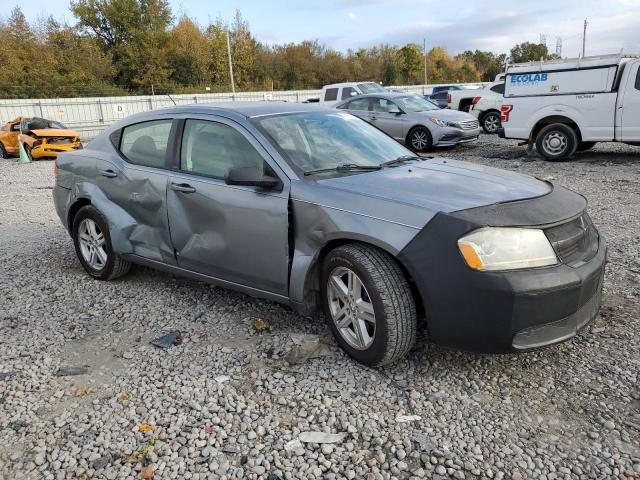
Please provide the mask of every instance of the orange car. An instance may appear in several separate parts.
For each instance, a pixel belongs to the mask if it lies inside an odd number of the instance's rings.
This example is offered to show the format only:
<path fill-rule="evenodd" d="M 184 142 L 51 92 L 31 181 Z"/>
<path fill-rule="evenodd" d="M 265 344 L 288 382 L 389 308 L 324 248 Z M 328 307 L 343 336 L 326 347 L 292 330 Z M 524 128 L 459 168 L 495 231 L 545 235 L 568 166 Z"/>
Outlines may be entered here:
<path fill-rule="evenodd" d="M 19 117 L 7 123 L 0 128 L 0 157 L 5 158 L 19 155 L 19 141 L 23 142 L 26 153 L 30 160 L 45 158 L 56 158 L 58 153 L 82 148 L 79 132 L 68 130 L 59 122 L 36 117 Z"/>

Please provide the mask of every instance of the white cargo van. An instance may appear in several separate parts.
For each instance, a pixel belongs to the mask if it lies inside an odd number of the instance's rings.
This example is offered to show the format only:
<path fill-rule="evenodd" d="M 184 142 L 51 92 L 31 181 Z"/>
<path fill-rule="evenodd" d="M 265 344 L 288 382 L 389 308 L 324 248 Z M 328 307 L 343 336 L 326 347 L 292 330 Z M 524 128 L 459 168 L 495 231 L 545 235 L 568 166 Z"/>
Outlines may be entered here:
<path fill-rule="evenodd" d="M 334 84 L 323 86 L 319 101 L 326 106 L 332 106 L 338 102 L 358 95 L 372 93 L 389 93 L 387 89 L 374 82 L 348 82 L 344 83 Z"/>
<path fill-rule="evenodd" d="M 622 142 L 640 146 L 640 56 L 621 54 L 510 65 L 506 73 L 504 98 L 501 110 L 501 127 L 498 132 L 501 137 L 526 140 L 531 148 L 534 144 L 539 153 L 550 160 L 560 160 L 572 155 L 575 151 L 587 150 L 597 142 Z"/>

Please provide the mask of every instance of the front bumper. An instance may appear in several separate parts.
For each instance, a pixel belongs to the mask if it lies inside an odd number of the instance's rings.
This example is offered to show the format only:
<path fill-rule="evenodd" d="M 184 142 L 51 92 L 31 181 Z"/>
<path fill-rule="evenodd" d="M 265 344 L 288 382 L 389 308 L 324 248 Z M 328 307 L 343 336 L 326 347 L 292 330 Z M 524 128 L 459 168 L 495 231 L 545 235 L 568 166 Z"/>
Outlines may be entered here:
<path fill-rule="evenodd" d="M 599 310 L 607 250 L 604 238 L 600 236 L 596 256 L 577 268 L 562 263 L 549 267 L 499 272 L 482 272 L 469 269 L 457 248 L 457 238 L 483 225 L 496 225 L 495 206 L 473 209 L 473 220 L 471 215 L 437 214 L 423 230 L 399 255 L 399 259 L 408 269 L 424 303 L 430 339 L 436 343 L 472 351 L 501 353 L 526 350 L 560 342 L 572 337 L 593 319 Z M 522 207 L 538 211 L 544 211 L 544 204 L 536 199 L 521 202 Z M 527 219 L 523 224 L 540 225 L 547 223 Z M 515 224 L 511 210 L 505 217 L 511 224 Z M 568 219 L 566 211 L 554 213 Z M 580 202 L 567 202 L 575 207 Z"/>
<path fill-rule="evenodd" d="M 31 151 L 33 158 L 56 158 L 59 153 L 73 151 L 82 148 L 81 142 L 74 142 L 76 143 L 60 144 L 50 144 L 44 143 L 39 145 L 35 147 Z"/>
<path fill-rule="evenodd" d="M 434 146 L 439 147 L 453 146 L 459 144 L 472 142 L 478 140 L 481 130 L 480 128 L 477 128 L 469 130 L 465 130 L 447 127 L 442 129 L 439 136 L 434 139 Z"/>

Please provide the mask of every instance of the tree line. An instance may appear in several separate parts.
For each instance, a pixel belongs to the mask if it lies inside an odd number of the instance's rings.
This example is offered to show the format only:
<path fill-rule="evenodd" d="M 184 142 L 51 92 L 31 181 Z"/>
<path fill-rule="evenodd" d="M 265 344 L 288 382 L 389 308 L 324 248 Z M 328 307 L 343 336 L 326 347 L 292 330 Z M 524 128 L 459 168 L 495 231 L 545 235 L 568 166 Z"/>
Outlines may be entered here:
<path fill-rule="evenodd" d="M 9 17 L 0 21 L 0 98 L 33 98 L 205 92 L 230 91 L 227 49 L 227 33 L 231 45 L 235 86 L 238 91 L 263 90 L 315 89 L 325 84 L 345 81 L 373 80 L 386 85 L 422 84 L 424 80 L 424 57 L 421 45 L 409 44 L 400 47 L 386 44 L 368 48 L 339 52 L 313 40 L 279 45 L 267 45 L 256 39 L 239 10 L 231 22 L 218 19 L 205 26 L 188 16 L 174 17 L 167 0 L 71 0 L 71 10 L 76 20 L 76 25 L 61 23 L 52 18 L 30 23 L 19 7 L 14 8 Z M 523 43 L 512 48 L 509 55 L 475 50 L 451 56 L 443 47 L 434 47 L 427 52 L 428 82 L 434 83 L 490 81 L 503 70 L 505 63 L 551 58 L 546 45 Z"/>

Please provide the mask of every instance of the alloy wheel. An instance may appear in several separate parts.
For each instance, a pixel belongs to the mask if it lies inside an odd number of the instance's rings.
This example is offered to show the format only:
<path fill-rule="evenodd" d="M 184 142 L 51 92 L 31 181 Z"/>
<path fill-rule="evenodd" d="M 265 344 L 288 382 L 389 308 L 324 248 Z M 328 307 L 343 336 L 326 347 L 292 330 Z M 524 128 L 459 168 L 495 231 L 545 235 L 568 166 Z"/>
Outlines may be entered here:
<path fill-rule="evenodd" d="M 107 260 L 107 253 L 104 235 L 95 221 L 89 218 L 85 218 L 81 222 L 78 229 L 78 239 L 81 253 L 86 263 L 92 268 L 96 270 L 102 270 L 106 264 Z"/>
<path fill-rule="evenodd" d="M 328 277 L 327 294 L 330 313 L 338 331 L 343 339 L 353 348 L 359 350 L 366 350 L 373 344 L 376 332 L 376 319 L 372 301 L 362 281 L 355 272 L 345 267 L 336 267 Z"/>
<path fill-rule="evenodd" d="M 498 116 L 494 114 L 490 114 L 492 115 L 487 115 L 484 120 L 484 124 L 485 130 L 489 133 L 495 133 L 498 129 L 500 125 L 500 120 Z"/>
<path fill-rule="evenodd" d="M 411 143 L 413 147 L 417 150 L 423 150 L 428 144 L 428 140 L 427 133 L 422 130 L 416 130 L 411 137 Z"/>

